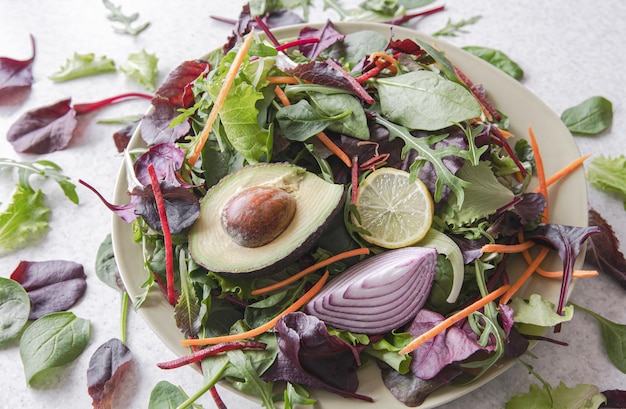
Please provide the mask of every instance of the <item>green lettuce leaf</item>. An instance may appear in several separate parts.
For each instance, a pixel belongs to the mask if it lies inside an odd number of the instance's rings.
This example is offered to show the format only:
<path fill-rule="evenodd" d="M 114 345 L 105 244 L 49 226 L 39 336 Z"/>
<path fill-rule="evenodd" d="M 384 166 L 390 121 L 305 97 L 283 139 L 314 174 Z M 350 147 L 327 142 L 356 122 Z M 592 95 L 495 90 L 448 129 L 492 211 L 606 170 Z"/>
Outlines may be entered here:
<path fill-rule="evenodd" d="M 110 72 L 114 72 L 116 68 L 115 62 L 111 59 L 104 56 L 96 57 L 94 53 L 82 54 L 74 53 L 73 58 L 66 60 L 66 64 L 60 68 L 57 72 L 51 74 L 48 78 L 56 82 L 61 82 L 83 77 L 95 75 Z"/>
<path fill-rule="evenodd" d="M 555 388 L 550 388 L 547 384 L 542 388 L 535 384 L 531 385 L 528 393 L 512 397 L 506 404 L 505 409 L 596 409 L 606 402 L 606 398 L 595 385 L 579 384 L 570 388 L 562 382 Z"/>
<path fill-rule="evenodd" d="M 48 230 L 48 219 L 50 211 L 46 206 L 44 202 L 45 194 L 40 190 L 34 190 L 19 183 L 8 206 L 0 215 L 0 247 L 9 251 L 24 247 L 42 238 Z"/>
<path fill-rule="evenodd" d="M 156 81 L 158 73 L 158 59 L 155 54 L 149 54 L 144 50 L 129 55 L 125 64 L 120 67 L 120 71 L 130 78 L 135 80 L 144 86 L 148 90 L 152 92 L 156 90 Z"/>
<path fill-rule="evenodd" d="M 615 194 L 621 198 L 626 206 L 626 186 L 623 181 L 626 180 L 626 156 L 622 155 L 614 157 L 608 157 L 601 155 L 591 160 L 587 172 L 588 181 L 597 188 Z"/>
<path fill-rule="evenodd" d="M 545 300 L 538 294 L 532 294 L 527 301 L 519 298 L 513 299 L 510 305 L 514 310 L 514 320 L 520 332 L 530 334 L 542 334 L 546 328 L 552 327 L 563 322 L 566 322 L 572 319 L 574 310 L 573 306 L 567 306 L 563 308 L 564 315 L 557 314 L 555 310 L 555 306 L 552 302 Z"/>

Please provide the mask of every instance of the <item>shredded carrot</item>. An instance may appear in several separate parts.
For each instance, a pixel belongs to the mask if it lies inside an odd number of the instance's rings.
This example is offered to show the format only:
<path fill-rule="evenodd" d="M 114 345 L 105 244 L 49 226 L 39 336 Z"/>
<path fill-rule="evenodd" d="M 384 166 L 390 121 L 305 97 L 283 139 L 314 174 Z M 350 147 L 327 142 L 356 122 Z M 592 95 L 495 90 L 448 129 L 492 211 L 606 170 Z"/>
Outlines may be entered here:
<path fill-rule="evenodd" d="M 549 216 L 548 195 L 547 186 L 544 167 L 543 162 L 539 148 L 538 144 L 533 131 L 531 127 L 528 128 L 530 142 L 534 157 L 537 173 L 539 184 L 537 192 L 543 194 L 546 199 L 546 205 L 543 213 L 545 223 L 549 220 Z"/>
<path fill-rule="evenodd" d="M 278 98 L 284 106 L 288 106 L 291 105 L 291 104 L 287 96 L 284 91 L 279 87 L 281 86 L 276 85 L 274 89 L 274 92 Z"/>
<path fill-rule="evenodd" d="M 450 316 L 436 325 L 432 328 L 414 339 L 406 346 L 399 351 L 399 354 L 406 354 L 411 352 L 427 341 L 433 338 L 451 326 L 477 311 L 496 299 L 509 290 L 510 285 L 503 285 L 489 294 Z"/>
<path fill-rule="evenodd" d="M 198 159 L 203 148 L 208 138 L 213 125 L 227 97 L 229 91 L 233 83 L 247 53 L 250 47 L 253 38 L 254 30 L 251 30 L 239 49 L 225 78 L 222 86 L 215 101 L 206 123 L 197 140 L 193 147 L 188 161 L 190 165 L 194 165 Z"/>
<path fill-rule="evenodd" d="M 556 278 L 560 279 L 564 276 L 562 271 L 547 271 L 543 269 L 538 267 L 536 270 L 537 273 L 542 276 L 548 278 Z M 576 278 L 594 277 L 599 275 L 599 272 L 596 270 L 574 270 L 572 276 Z"/>
<path fill-rule="evenodd" d="M 548 187 L 560 180 L 571 173 L 583 164 L 585 160 L 589 158 L 592 155 L 590 154 L 583 156 L 576 159 L 548 178 L 546 180 L 546 184 Z M 536 192 L 538 191 L 538 187 L 535 191 Z"/>
<path fill-rule="evenodd" d="M 342 160 L 347 167 L 351 168 L 352 164 L 350 159 L 345 152 L 338 147 L 324 132 L 319 132 L 316 136 L 324 145 L 340 159 Z"/>
<path fill-rule="evenodd" d="M 242 333 L 199 339 L 187 339 L 181 340 L 181 344 L 185 346 L 204 345 L 219 344 L 217 343 L 237 341 L 257 336 L 273 328 L 280 319 L 286 314 L 297 311 L 315 296 L 322 288 L 328 279 L 329 273 L 327 270 L 319 281 L 314 285 L 301 297 L 290 306 L 268 322 L 251 330 Z"/>
<path fill-rule="evenodd" d="M 490 252 L 509 253 L 518 253 L 533 247 L 535 243 L 531 241 L 526 241 L 518 244 L 511 245 L 501 244 L 487 244 L 482 247 L 481 250 L 482 253 Z"/>
<path fill-rule="evenodd" d="M 298 273 L 286 279 L 266 287 L 260 288 L 252 291 L 251 295 L 259 295 L 274 291 L 294 282 L 311 273 L 338 261 L 348 258 L 361 255 L 366 255 L 370 253 L 369 248 L 358 248 L 356 249 L 350 250 L 333 256 L 312 265 L 304 269 Z"/>
<path fill-rule="evenodd" d="M 503 137 L 508 139 L 514 136 L 512 133 L 507 130 L 501 129 L 499 127 L 499 130 Z"/>
<path fill-rule="evenodd" d="M 288 76 L 274 76 L 270 77 L 266 77 L 266 79 L 269 83 L 278 84 L 298 84 L 300 83 L 298 79 L 294 77 Z"/>
<path fill-rule="evenodd" d="M 389 63 L 391 64 L 387 67 L 391 72 L 397 73 L 397 66 L 396 68 L 397 61 L 391 56 L 390 55 L 383 52 L 378 51 L 370 54 L 369 58 L 370 60 L 375 62 L 376 65 L 380 65 L 384 62 L 380 60 L 383 60 Z"/>
<path fill-rule="evenodd" d="M 500 304 L 505 304 L 509 302 L 512 297 L 526 282 L 532 275 L 540 264 L 545 258 L 549 252 L 549 250 L 547 247 L 543 247 L 540 252 L 537 256 L 529 265 L 516 282 L 511 285 L 509 290 L 504 295 L 500 300 Z"/>

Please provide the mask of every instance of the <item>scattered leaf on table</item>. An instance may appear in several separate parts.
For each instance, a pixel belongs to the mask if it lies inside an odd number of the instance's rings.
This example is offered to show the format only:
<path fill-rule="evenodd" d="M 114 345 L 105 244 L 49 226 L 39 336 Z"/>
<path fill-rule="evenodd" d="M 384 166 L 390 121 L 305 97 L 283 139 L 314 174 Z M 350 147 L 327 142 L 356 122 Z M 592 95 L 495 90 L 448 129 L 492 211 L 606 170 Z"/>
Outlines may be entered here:
<path fill-rule="evenodd" d="M 584 135 L 593 135 L 598 134 L 610 127 L 612 123 L 613 115 L 612 102 L 601 96 L 596 96 L 589 98 L 577 105 L 566 109 L 561 115 L 561 119 L 572 133 Z"/>
<path fill-rule="evenodd" d="M 41 190 L 35 190 L 21 185 L 17 185 L 10 202 L 6 208 L 0 215 L 0 248 L 11 251 L 17 249 L 25 247 L 34 243 L 43 237 L 48 230 L 48 218 L 51 210 L 46 206 L 44 201 L 45 195 Z"/>
<path fill-rule="evenodd" d="M 2 98 L 4 94 L 8 94 L 13 91 L 20 88 L 30 87 L 33 82 L 32 67 L 36 54 L 34 37 L 31 34 L 32 53 L 32 57 L 25 60 L 17 60 L 6 57 L 0 57 L 0 98 Z"/>
<path fill-rule="evenodd" d="M 626 290 L 626 260 L 623 254 L 620 250 L 620 243 L 618 238 L 611 226 L 596 210 L 590 208 L 589 213 L 589 226 L 598 226 L 600 229 L 600 233 L 590 237 L 587 243 L 586 256 L 585 261 L 595 267 L 604 274 L 609 275 Z"/>
<path fill-rule="evenodd" d="M 150 54 L 143 50 L 142 51 L 135 53 L 129 55 L 126 62 L 119 69 L 127 76 L 143 85 L 148 91 L 155 91 L 156 87 L 156 81 L 158 73 L 157 67 L 158 63 L 158 59 L 155 54 Z"/>
<path fill-rule="evenodd" d="M 15 338 L 21 331 L 28 320 L 30 306 L 30 302 L 27 293 L 20 284 L 13 280 L 6 278 L 0 277 L 0 347 Z"/>
<path fill-rule="evenodd" d="M 105 56 L 96 57 L 94 53 L 81 54 L 75 53 L 71 59 L 67 59 L 65 65 L 63 66 L 57 71 L 49 76 L 48 78 L 55 82 L 63 82 L 78 78 L 116 71 L 115 61 Z"/>
<path fill-rule="evenodd" d="M 110 409 L 116 390 L 123 385 L 123 377 L 132 362 L 133 357 L 130 349 L 117 338 L 113 338 L 106 342 L 96 349 L 89 362 L 87 373 L 88 394 L 92 397 L 92 404 L 94 409 Z"/>

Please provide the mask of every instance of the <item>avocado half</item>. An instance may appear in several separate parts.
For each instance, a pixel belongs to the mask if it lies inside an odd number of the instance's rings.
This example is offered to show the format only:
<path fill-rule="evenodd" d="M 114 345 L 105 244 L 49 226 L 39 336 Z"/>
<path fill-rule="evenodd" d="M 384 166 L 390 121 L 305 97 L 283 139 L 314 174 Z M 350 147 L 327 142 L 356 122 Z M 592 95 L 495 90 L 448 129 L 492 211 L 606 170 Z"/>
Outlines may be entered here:
<path fill-rule="evenodd" d="M 344 196 L 344 189 L 342 185 L 330 183 L 298 166 L 280 163 L 249 165 L 224 177 L 220 182 L 210 189 L 201 201 L 200 216 L 191 228 L 189 235 L 189 248 L 194 261 L 212 272 L 237 274 L 246 273 L 257 275 L 270 274 L 278 271 L 296 261 L 310 250 L 342 207 Z M 270 242 L 259 247 L 245 247 L 236 243 L 234 239 L 222 228 L 221 217 L 223 208 L 233 196 L 245 189 L 258 186 L 268 186 L 282 189 L 295 197 L 296 209 L 293 218 L 284 231 Z"/>

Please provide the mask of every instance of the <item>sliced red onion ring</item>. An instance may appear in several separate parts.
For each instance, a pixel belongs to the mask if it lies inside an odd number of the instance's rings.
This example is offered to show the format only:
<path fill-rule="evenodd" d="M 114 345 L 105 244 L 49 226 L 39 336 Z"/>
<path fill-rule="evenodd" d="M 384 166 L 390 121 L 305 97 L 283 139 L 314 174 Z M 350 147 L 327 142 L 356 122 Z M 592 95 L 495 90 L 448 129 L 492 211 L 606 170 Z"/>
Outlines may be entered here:
<path fill-rule="evenodd" d="M 416 247 L 407 247 L 385 252 L 367 259 L 349 268 L 323 288 L 304 308 L 305 312 L 322 320 L 328 325 L 335 328 L 363 334 L 381 334 L 400 327 L 410 321 L 424 305 L 430 292 L 435 275 L 437 252 L 434 248 Z"/>

